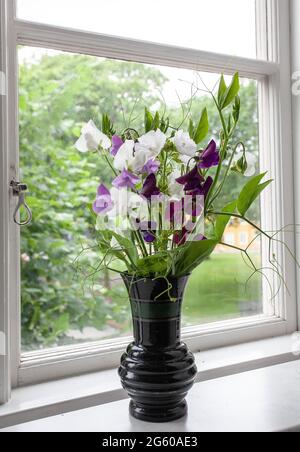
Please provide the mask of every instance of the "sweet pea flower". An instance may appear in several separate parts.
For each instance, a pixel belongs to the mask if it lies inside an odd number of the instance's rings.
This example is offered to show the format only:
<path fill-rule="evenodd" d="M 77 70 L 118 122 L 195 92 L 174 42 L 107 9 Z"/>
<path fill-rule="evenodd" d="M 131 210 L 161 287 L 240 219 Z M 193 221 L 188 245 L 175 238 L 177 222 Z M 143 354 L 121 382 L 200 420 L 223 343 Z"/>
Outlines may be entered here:
<path fill-rule="evenodd" d="M 178 151 L 183 157 L 183 160 L 185 164 L 187 157 L 191 158 L 194 157 L 197 151 L 197 146 L 195 142 L 191 139 L 189 133 L 182 131 L 184 130 L 181 130 L 177 131 L 173 139 L 173 141 Z"/>
<path fill-rule="evenodd" d="M 122 171 L 125 169 L 129 169 L 132 164 L 134 160 L 134 148 L 135 144 L 133 140 L 126 140 L 124 144 L 120 147 L 114 159 L 114 166 L 117 170 Z"/>
<path fill-rule="evenodd" d="M 110 151 L 112 156 L 116 156 L 119 150 L 124 143 L 123 142 L 122 138 L 116 135 L 115 134 L 112 138 L 112 146 Z"/>
<path fill-rule="evenodd" d="M 125 169 L 131 171 L 135 173 L 140 173 L 149 160 L 149 154 L 140 150 L 136 152 L 135 143 L 133 140 L 126 140 L 124 144 L 120 148 L 114 159 L 114 166 L 117 170 L 122 171 Z"/>
<path fill-rule="evenodd" d="M 208 194 L 213 183 L 213 178 L 209 176 L 201 187 L 200 190 L 200 194 L 204 196 L 204 198 L 206 198 Z"/>
<path fill-rule="evenodd" d="M 219 164 L 220 160 L 219 152 L 218 152 L 216 143 L 213 139 L 209 144 L 205 151 L 201 154 L 200 159 L 199 168 L 204 169 L 208 169 Z"/>
<path fill-rule="evenodd" d="M 185 244 L 187 240 L 188 234 L 188 232 L 186 228 L 184 226 L 183 229 L 180 231 L 175 232 L 173 239 L 175 245 L 181 246 Z"/>
<path fill-rule="evenodd" d="M 134 189 L 136 185 L 140 182 L 140 179 L 135 175 L 128 171 L 129 170 L 124 169 L 120 175 L 112 182 L 112 185 L 117 188 L 130 188 Z"/>
<path fill-rule="evenodd" d="M 152 243 L 156 241 L 156 237 L 155 232 L 157 228 L 157 226 L 156 222 L 152 221 L 144 221 L 139 223 L 139 230 L 142 232 L 144 240 L 148 243 Z"/>
<path fill-rule="evenodd" d="M 156 174 L 158 170 L 160 167 L 160 162 L 157 160 L 149 160 L 144 166 L 141 173 L 149 175 L 152 174 Z"/>
<path fill-rule="evenodd" d="M 141 195 L 148 200 L 150 200 L 152 196 L 158 196 L 160 195 L 160 191 L 158 187 L 157 186 L 156 176 L 154 174 L 150 174 L 146 179 L 144 183 L 142 191 L 141 190 Z"/>
<path fill-rule="evenodd" d="M 82 127 L 82 133 L 80 137 L 77 141 L 75 145 L 76 149 L 84 154 L 85 152 L 98 150 L 99 146 L 107 151 L 111 146 L 111 142 L 109 138 L 97 128 L 94 122 L 91 120 L 86 124 Z"/>
<path fill-rule="evenodd" d="M 158 156 L 164 147 L 167 139 L 165 134 L 159 129 L 155 131 L 151 131 L 144 135 L 139 138 L 137 143 L 135 147 L 136 153 L 137 154 L 141 152 L 146 154 L 148 158 L 147 160 L 154 159 Z"/>
<path fill-rule="evenodd" d="M 176 182 L 181 185 L 184 185 L 184 191 L 187 192 L 198 189 L 200 189 L 201 185 L 204 181 L 204 177 L 201 175 L 199 170 L 197 166 L 195 166 L 189 173 L 176 179 Z"/>
<path fill-rule="evenodd" d="M 93 205 L 93 211 L 98 215 L 105 215 L 113 209 L 114 205 L 111 195 L 110 191 L 105 187 L 106 186 L 102 184 L 98 187 L 96 200 Z"/>

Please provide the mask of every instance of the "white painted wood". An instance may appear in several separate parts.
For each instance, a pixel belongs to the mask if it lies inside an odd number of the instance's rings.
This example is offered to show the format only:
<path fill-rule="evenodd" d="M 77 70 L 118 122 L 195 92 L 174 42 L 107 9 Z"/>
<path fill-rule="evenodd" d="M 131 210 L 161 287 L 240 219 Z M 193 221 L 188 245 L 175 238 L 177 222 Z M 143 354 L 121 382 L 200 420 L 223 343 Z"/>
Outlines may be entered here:
<path fill-rule="evenodd" d="M 18 370 L 20 365 L 21 341 L 21 324 L 20 311 L 21 307 L 20 286 L 21 277 L 20 260 L 20 227 L 13 222 L 13 217 L 18 199 L 12 196 L 10 191 L 10 209 L 8 221 L 9 233 L 9 292 L 10 314 L 10 329 L 11 333 L 10 342 L 10 351 L 11 383 L 14 387 L 17 383 Z M 18 88 L 18 64 L 16 39 L 16 32 L 14 22 L 16 15 L 16 0 L 8 1 L 8 53 L 9 57 L 8 62 L 8 77 L 9 81 L 8 92 L 8 96 L 9 100 L 7 114 L 9 146 L 8 158 L 9 170 L 9 182 L 13 179 L 19 180 L 19 111 Z"/>
<path fill-rule="evenodd" d="M 187 417 L 178 421 L 165 424 L 154 424 L 137 421 L 129 416 L 128 401 L 125 400 L 33 422 L 5 429 L 1 432 L 100 432 L 107 433 L 120 432 L 170 432 L 234 432 L 269 433 L 293 431 L 300 432 L 300 393 L 299 389 L 300 369 L 300 360 L 218 379 L 197 383 L 188 395 L 189 412 Z"/>
<path fill-rule="evenodd" d="M 7 269 L 8 257 L 8 223 L 7 221 L 9 209 L 8 202 L 8 169 L 7 122 L 7 98 L 6 94 L 7 86 L 7 62 L 6 29 L 7 1 L 0 0 L 0 70 L 4 76 L 0 77 L 6 86 L 2 86 L 0 98 L 0 209 L 1 213 L 0 226 L 0 338 L 1 342 L 0 365 L 0 404 L 8 401 L 10 392 L 9 354 L 8 356 L 9 340 L 9 322 L 8 299 L 8 273 Z"/>
<path fill-rule="evenodd" d="M 268 44 L 266 48 L 261 44 L 260 48 L 261 56 L 267 57 L 272 61 L 278 63 L 280 68 L 279 72 L 265 79 L 260 85 L 259 100 L 260 122 L 261 171 L 269 170 L 268 177 L 274 178 L 274 183 L 262 196 L 262 226 L 265 231 L 279 231 L 284 227 L 289 226 L 281 238 L 287 246 L 277 243 L 274 249 L 277 259 L 282 267 L 281 272 L 285 282 L 275 300 L 270 301 L 270 295 L 264 302 L 264 310 L 267 314 L 274 315 L 287 320 L 287 333 L 293 331 L 297 328 L 296 315 L 296 285 L 295 262 L 288 250 L 295 256 L 295 244 L 294 225 L 295 221 L 293 199 L 294 193 L 293 176 L 292 127 L 291 104 L 290 77 L 289 15 L 289 0 L 267 0 L 267 23 L 266 27 Z M 263 255 L 268 263 L 269 242 L 263 241 Z M 273 283 L 274 287 L 278 286 L 278 279 L 273 272 L 265 272 Z M 265 294 L 269 292 L 266 282 L 263 289 Z M 262 27 L 265 28 L 264 21 Z"/>
<path fill-rule="evenodd" d="M 299 47 L 300 43 L 300 2 L 297 0 L 291 0 L 291 40 L 292 62 L 291 66 L 293 102 L 293 139 L 295 187 L 295 204 L 296 224 L 300 226 L 300 181 L 299 177 L 300 171 L 300 94 L 300 51 Z M 300 299 L 299 295 L 300 279 L 300 271 L 299 268 L 297 272 L 298 290 L 298 325 L 300 325 Z M 300 237 L 297 233 L 296 239 L 297 247 L 297 258 L 300 259 Z M 297 232 L 299 232 L 299 226 L 297 226 Z"/>
<path fill-rule="evenodd" d="M 127 397 L 126 393 L 122 390 L 116 369 L 41 384 L 13 390 L 11 403 L 0 408 L 0 428 L 5 427 L 81 409 L 121 400 Z M 196 381 L 206 381 L 222 377 L 300 359 L 300 344 L 292 335 L 279 338 L 276 338 L 228 347 L 221 348 L 199 353 L 195 355 L 199 373 Z M 299 353 L 297 357 L 296 353 L 297 349 Z"/>
<path fill-rule="evenodd" d="M 18 341 L 20 330 L 19 324 L 14 322 L 17 318 L 16 313 L 19 301 L 18 293 L 19 283 L 19 256 L 18 252 L 19 232 L 13 222 L 12 213 L 15 209 L 16 201 L 12 196 L 9 186 L 12 179 L 18 177 L 17 171 L 18 125 L 17 78 L 18 78 L 16 62 L 16 37 L 14 33 L 15 1 L 1 0 L 1 70 L 5 73 L 6 87 L 5 96 L 1 96 L 1 149 L 0 166 L 2 178 L 0 182 L 1 190 L 0 197 L 2 218 L 1 227 L 0 247 L 1 251 L 0 278 L 3 282 L 0 286 L 1 296 L 0 302 L 2 311 L 1 320 L 6 337 L 6 353 L 3 366 L 5 370 L 0 381 L 4 386 L 4 395 L 1 399 L 4 403 L 9 397 L 11 382 L 16 382 L 17 356 L 14 350 L 19 350 Z"/>
<path fill-rule="evenodd" d="M 279 67 L 276 63 L 227 55 L 195 50 L 128 39 L 75 30 L 17 20 L 16 23 L 18 42 L 24 45 L 42 47 L 71 52 L 138 62 L 184 68 L 193 70 L 220 73 L 224 72 L 230 74 L 239 71 L 241 76 L 257 79 L 276 73 Z"/>

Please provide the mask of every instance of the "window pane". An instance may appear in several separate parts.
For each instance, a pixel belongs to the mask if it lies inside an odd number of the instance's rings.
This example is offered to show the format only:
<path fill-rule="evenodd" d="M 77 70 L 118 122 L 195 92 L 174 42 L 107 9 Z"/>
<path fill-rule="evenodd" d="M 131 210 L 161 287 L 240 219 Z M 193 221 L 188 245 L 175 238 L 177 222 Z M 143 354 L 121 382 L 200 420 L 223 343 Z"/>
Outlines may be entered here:
<path fill-rule="evenodd" d="M 183 121 L 179 97 L 187 114 L 187 108 L 196 119 L 204 106 L 208 108 L 212 135 L 218 140 L 219 120 L 209 96 L 203 91 L 197 92 L 190 107 L 191 85 L 214 87 L 220 76 L 213 74 L 197 74 L 191 71 L 152 66 L 30 48 L 19 48 L 20 74 L 20 164 L 22 179 L 29 184 L 30 192 L 28 202 L 34 212 L 32 225 L 21 230 L 22 248 L 22 343 L 25 350 L 118 337 L 131 334 L 131 322 L 129 304 L 121 279 L 108 271 L 100 274 L 96 271 L 101 257 L 95 247 L 94 220 L 88 206 L 94 199 L 99 180 L 107 184 L 112 182 L 106 166 L 93 154 L 81 155 L 73 148 L 83 123 L 92 118 L 98 123 L 103 112 L 107 112 L 113 119 L 117 128 L 124 129 L 124 123 L 136 128 L 142 128 L 145 104 L 149 109 L 164 108 L 165 101 L 174 125 Z M 240 255 L 231 248 L 219 246 L 216 254 L 197 269 L 192 276 L 186 295 L 183 320 L 185 326 L 262 313 L 262 281 L 258 275 L 246 283 L 252 272 L 243 261 Z M 240 128 L 237 133 L 237 142 L 243 137 L 248 150 L 258 158 L 257 105 L 257 82 L 242 79 L 241 98 L 242 108 Z M 223 236 L 228 245 L 239 246 L 255 237 L 255 231 L 246 224 L 233 222 Z M 235 174 L 221 201 L 222 206 L 234 198 L 246 180 Z M 258 237 L 251 249 L 252 259 L 260 266 L 260 241 Z M 258 204 L 252 211 L 251 218 L 259 224 L 260 212 Z"/>
<path fill-rule="evenodd" d="M 185 0 L 164 0 L 159 3 L 155 1 L 151 3 L 141 0 L 69 0 L 18 0 L 18 17 L 27 20 L 118 36 L 215 52 L 256 58 L 256 37 L 255 0 Z"/>

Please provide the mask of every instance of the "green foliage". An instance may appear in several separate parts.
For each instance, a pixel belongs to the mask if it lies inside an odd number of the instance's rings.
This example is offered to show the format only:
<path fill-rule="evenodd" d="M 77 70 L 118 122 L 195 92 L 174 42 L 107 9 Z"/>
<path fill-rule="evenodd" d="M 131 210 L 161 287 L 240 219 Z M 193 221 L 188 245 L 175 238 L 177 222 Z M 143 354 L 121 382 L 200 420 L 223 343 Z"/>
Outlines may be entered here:
<path fill-rule="evenodd" d="M 246 214 L 251 206 L 260 195 L 272 182 L 272 179 L 264 183 L 260 183 L 267 173 L 263 173 L 251 179 L 244 187 L 239 196 L 237 203 L 237 208 L 239 212 L 242 216 L 246 215 Z"/>
<path fill-rule="evenodd" d="M 211 255 L 218 243 L 217 241 L 211 240 L 205 240 L 201 241 L 195 242 L 190 242 L 179 254 L 176 260 L 175 265 L 175 272 L 176 276 L 183 276 L 190 273 L 200 265 L 204 261 Z"/>
<path fill-rule="evenodd" d="M 220 87 L 219 85 L 218 101 L 220 109 L 223 110 L 229 106 L 235 99 L 239 92 L 240 88 L 240 84 L 239 77 L 238 73 L 236 73 L 233 78 L 231 83 L 227 89 L 227 87 L 223 75 L 221 78 Z"/>
<path fill-rule="evenodd" d="M 201 118 L 200 118 L 198 126 L 194 132 L 191 137 L 195 142 L 197 144 L 201 143 L 206 137 L 208 135 L 209 129 L 209 124 L 207 108 L 205 108 L 202 112 Z"/>
<path fill-rule="evenodd" d="M 220 242 L 221 241 L 226 228 L 231 218 L 229 215 L 218 215 L 216 221 L 214 230 L 216 241 Z M 226 214 L 235 213 L 236 209 L 237 201 L 233 201 L 225 207 L 222 211 L 222 213 Z"/>

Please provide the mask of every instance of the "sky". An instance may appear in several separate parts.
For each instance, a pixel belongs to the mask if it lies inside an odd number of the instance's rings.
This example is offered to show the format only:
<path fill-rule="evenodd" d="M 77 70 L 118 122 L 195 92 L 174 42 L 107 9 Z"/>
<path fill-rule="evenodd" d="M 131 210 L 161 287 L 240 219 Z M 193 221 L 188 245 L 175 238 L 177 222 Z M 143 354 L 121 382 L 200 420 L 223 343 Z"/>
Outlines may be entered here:
<path fill-rule="evenodd" d="M 155 0 L 149 1 L 139 0 L 18 0 L 18 17 L 22 19 L 106 34 L 173 45 L 254 58 L 256 57 L 255 19 L 255 0 Z M 178 104 L 178 93 L 181 98 L 189 98 L 191 91 L 190 83 L 202 84 L 193 71 L 165 67 L 159 69 L 171 80 L 166 85 L 163 93 L 167 102 L 174 105 Z M 38 49 L 23 49 L 20 54 L 20 60 L 39 58 L 45 51 Z M 201 74 L 209 88 L 213 87 L 218 77 L 215 75 Z"/>

